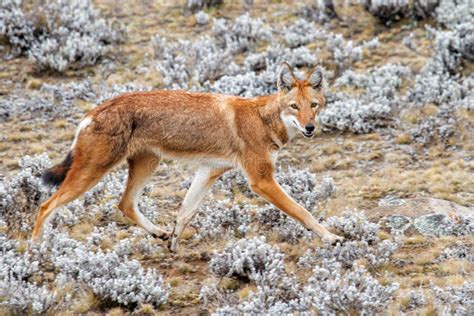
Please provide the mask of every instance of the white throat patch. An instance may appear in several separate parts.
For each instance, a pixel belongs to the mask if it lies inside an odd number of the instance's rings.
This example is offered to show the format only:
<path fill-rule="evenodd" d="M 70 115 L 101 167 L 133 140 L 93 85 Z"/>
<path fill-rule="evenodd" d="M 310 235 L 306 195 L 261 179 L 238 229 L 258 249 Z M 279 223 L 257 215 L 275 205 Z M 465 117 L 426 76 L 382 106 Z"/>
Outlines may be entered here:
<path fill-rule="evenodd" d="M 302 131 L 302 129 L 299 125 L 298 121 L 294 115 L 288 115 L 284 113 L 281 113 L 280 116 L 285 126 L 287 131 L 288 137 L 290 140 L 299 132 L 297 131 Z"/>

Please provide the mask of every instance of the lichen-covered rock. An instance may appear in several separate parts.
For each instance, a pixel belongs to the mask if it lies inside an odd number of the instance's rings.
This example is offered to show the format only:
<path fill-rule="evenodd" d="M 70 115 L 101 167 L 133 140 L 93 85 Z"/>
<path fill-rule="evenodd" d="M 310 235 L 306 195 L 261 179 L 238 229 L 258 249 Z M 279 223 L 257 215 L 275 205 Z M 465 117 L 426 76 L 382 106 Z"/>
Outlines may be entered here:
<path fill-rule="evenodd" d="M 462 235 L 474 235 L 474 221 L 472 217 L 459 217 L 455 219 L 443 214 L 427 214 L 414 219 L 413 221 L 413 225 L 418 232 L 419 233 L 425 236 L 432 236 L 453 235 L 457 236 Z"/>
<path fill-rule="evenodd" d="M 420 197 L 419 198 L 407 199 L 401 204 L 397 205 L 381 205 L 372 210 L 368 214 L 372 221 L 381 221 L 382 224 L 393 232 L 400 233 L 418 233 L 427 236 L 433 236 L 452 235 L 457 236 L 474 234 L 474 221 L 472 208 L 464 207 L 453 202 L 434 198 Z"/>
<path fill-rule="evenodd" d="M 386 225 L 392 230 L 399 232 L 404 232 L 410 224 L 411 223 L 411 219 L 409 217 L 401 215 L 393 215 L 389 217 L 388 217 L 386 221 Z"/>
<path fill-rule="evenodd" d="M 474 208 L 466 207 L 450 201 L 428 197 L 417 197 L 415 198 L 405 199 L 403 204 L 397 205 L 384 205 L 376 207 L 369 212 L 367 212 L 367 216 L 374 221 L 378 221 L 382 218 L 394 215 L 401 215 L 414 218 L 424 215 L 436 213 L 447 215 L 454 215 L 452 214 L 467 216 L 474 214 Z"/>

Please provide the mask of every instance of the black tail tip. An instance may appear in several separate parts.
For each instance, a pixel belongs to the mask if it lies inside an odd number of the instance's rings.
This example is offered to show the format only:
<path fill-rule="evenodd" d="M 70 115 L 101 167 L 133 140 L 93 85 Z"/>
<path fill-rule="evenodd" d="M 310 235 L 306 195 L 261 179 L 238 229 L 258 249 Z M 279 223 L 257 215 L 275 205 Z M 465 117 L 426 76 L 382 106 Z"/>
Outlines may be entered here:
<path fill-rule="evenodd" d="M 59 186 L 64 180 L 72 164 L 72 154 L 73 153 L 69 152 L 65 159 L 59 164 L 48 169 L 43 172 L 42 176 L 42 180 L 44 184 L 52 186 Z"/>
<path fill-rule="evenodd" d="M 51 186 L 58 186 L 64 181 L 65 177 L 65 175 L 59 174 L 56 172 L 57 165 L 56 167 L 51 168 L 44 171 L 41 178 L 43 183 L 46 185 Z"/>

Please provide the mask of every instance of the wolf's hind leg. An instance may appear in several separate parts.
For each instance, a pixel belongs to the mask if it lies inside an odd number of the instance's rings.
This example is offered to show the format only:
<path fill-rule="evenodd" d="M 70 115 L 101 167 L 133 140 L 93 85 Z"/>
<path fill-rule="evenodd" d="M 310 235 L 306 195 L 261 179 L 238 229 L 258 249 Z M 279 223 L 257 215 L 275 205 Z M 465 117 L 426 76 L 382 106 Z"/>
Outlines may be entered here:
<path fill-rule="evenodd" d="M 179 212 L 177 218 L 175 227 L 170 244 L 170 250 L 175 251 L 178 249 L 179 241 L 185 228 L 197 211 L 200 203 L 213 184 L 225 171 L 230 170 L 227 168 L 220 168 L 200 167 L 197 172 L 194 179 L 183 201 Z"/>
<path fill-rule="evenodd" d="M 127 186 L 119 204 L 119 208 L 125 216 L 138 225 L 157 237 L 163 238 L 169 235 L 166 231 L 161 229 L 154 224 L 141 213 L 138 208 L 138 199 L 143 189 L 150 179 L 160 162 L 160 158 L 156 155 L 152 153 L 141 153 L 128 158 L 129 172 Z"/>
<path fill-rule="evenodd" d="M 51 220 L 56 209 L 74 200 L 84 193 L 96 184 L 110 168 L 104 168 L 87 166 L 81 165 L 79 161 L 73 160 L 71 168 L 68 172 L 64 180 L 56 192 L 47 200 L 41 204 L 32 235 L 32 240 L 34 241 L 38 240 L 41 235 L 43 227 Z"/>

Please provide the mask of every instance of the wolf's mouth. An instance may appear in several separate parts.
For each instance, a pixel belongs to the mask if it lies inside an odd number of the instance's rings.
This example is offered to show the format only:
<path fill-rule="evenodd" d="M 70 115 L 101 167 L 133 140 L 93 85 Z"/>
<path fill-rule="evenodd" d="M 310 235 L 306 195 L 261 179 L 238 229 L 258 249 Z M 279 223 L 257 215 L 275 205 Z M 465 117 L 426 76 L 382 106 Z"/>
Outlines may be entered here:
<path fill-rule="evenodd" d="M 302 133 L 306 138 L 310 138 L 313 137 L 314 133 L 315 132 L 302 132 Z"/>

